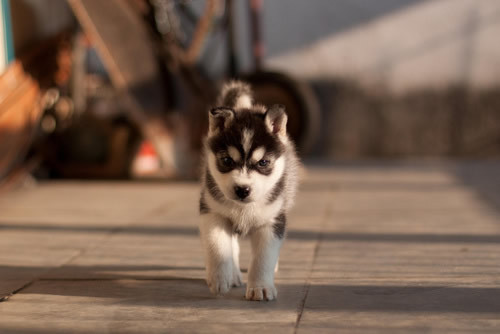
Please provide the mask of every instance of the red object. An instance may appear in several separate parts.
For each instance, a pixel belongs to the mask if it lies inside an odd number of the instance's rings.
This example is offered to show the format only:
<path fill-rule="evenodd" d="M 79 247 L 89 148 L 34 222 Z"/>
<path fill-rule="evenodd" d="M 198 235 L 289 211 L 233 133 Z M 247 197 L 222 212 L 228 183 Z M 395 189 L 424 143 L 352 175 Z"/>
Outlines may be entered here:
<path fill-rule="evenodd" d="M 151 142 L 147 140 L 146 140 L 142 142 L 138 155 L 141 156 L 157 156 L 157 154 Z"/>
<path fill-rule="evenodd" d="M 157 176 L 161 174 L 161 165 L 160 160 L 154 147 L 149 140 L 144 140 L 141 144 L 136 156 L 133 162 L 132 167 L 132 175 L 139 178 L 146 177 L 153 177 Z"/>

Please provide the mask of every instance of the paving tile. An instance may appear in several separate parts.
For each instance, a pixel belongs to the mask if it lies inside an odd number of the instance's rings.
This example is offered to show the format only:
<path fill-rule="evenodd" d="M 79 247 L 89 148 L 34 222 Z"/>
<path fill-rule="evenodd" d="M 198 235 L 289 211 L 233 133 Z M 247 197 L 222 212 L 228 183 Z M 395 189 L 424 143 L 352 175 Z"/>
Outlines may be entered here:
<path fill-rule="evenodd" d="M 23 230 L 23 231 L 4 229 L 0 229 L 0 238 L 2 238 L 0 245 L 0 298 L 7 296 L 11 293 L 52 269 L 61 265 L 80 254 L 86 249 L 95 245 L 105 237 L 104 233 L 97 235 L 93 233 L 70 233 L 66 232 L 58 233 L 54 233 L 46 230 L 40 231 Z"/>
<path fill-rule="evenodd" d="M 500 218 L 498 210 L 481 195 L 483 188 L 472 187 L 447 169 L 443 172 L 449 177 L 438 177 L 439 173 L 433 172 L 432 181 L 420 174 L 421 183 L 410 181 L 409 174 L 398 172 L 395 184 L 390 180 L 395 177 L 380 171 L 364 174 L 357 171 L 342 171 L 345 175 L 343 186 L 332 189 L 334 207 L 330 212 L 319 243 L 298 332 L 373 333 L 409 332 L 462 333 L 478 332 L 491 333 L 500 330 Z M 356 183 L 344 181 L 357 175 Z"/>
<path fill-rule="evenodd" d="M 0 199 L 0 283 L 0 298 L 4 297 L 38 277 L 66 263 L 75 257 L 96 246 L 111 234 L 144 217 L 166 209 L 170 206 L 174 206 L 177 200 L 168 189 L 168 185 L 143 184 L 139 183 L 92 183 L 72 182 L 62 183 L 54 183 L 42 184 L 32 189 L 16 191 Z M 177 190 L 182 193 L 187 186 L 182 186 Z"/>
<path fill-rule="evenodd" d="M 16 192 L 0 201 L 0 296 L 25 287 L 0 305 L 0 333 L 110 333 L 218 332 L 323 333 L 423 333 L 497 333 L 500 329 L 500 221 L 498 196 L 500 185 L 497 163 L 447 163 L 338 164 L 308 169 L 296 205 L 288 217 L 288 234 L 280 255 L 280 270 L 276 277 L 279 299 L 268 303 L 248 302 L 243 299 L 244 288 L 235 288 L 227 296 L 216 298 L 210 295 L 204 279 L 203 253 L 199 241 L 197 208 L 199 189 L 197 183 L 48 183 L 26 192 Z M 249 241 L 243 241 L 241 263 L 245 272 L 250 259 Z"/>
<path fill-rule="evenodd" d="M 315 282 L 310 286 L 298 333 L 331 331 L 345 333 L 429 332 L 436 333 L 468 333 L 477 332 L 492 333 L 500 329 L 500 320 L 498 316 L 500 309 L 500 289 L 498 285 L 464 284 L 449 285 L 445 282 L 430 284 L 423 284 L 415 282 L 408 284 L 398 281 L 389 282 L 388 280 L 361 284 L 345 281 L 329 284 Z"/>
<path fill-rule="evenodd" d="M 62 182 L 42 183 L 34 188 L 13 192 L 0 199 L 0 226 L 10 226 L 14 223 L 18 223 L 19 228 L 64 226 L 86 227 L 93 226 L 99 227 L 103 225 L 103 229 L 107 227 L 121 226 L 126 223 L 149 214 L 152 210 L 175 204 L 177 197 L 169 189 L 175 187 L 177 193 L 182 193 L 185 187 L 172 184 L 101 182 L 81 182 Z"/>
<path fill-rule="evenodd" d="M 82 332 L 89 329 L 98 333 L 119 332 L 147 332 L 184 331 L 207 332 L 218 329 L 224 332 L 249 332 L 264 328 L 269 332 L 292 332 L 296 319 L 296 309 L 300 304 L 302 287 L 293 286 L 282 286 L 279 291 L 282 296 L 276 301 L 264 303 L 246 301 L 243 297 L 244 288 L 233 289 L 229 295 L 222 298 L 215 298 L 210 295 L 203 280 L 112 280 L 42 280 L 25 289 L 7 303 L 0 303 L 0 312 L 1 316 L 0 329 L 4 333 L 19 326 L 26 331 L 33 329 L 53 332 L 76 329 Z M 21 325 L 19 319 L 24 317 L 24 321 Z"/>

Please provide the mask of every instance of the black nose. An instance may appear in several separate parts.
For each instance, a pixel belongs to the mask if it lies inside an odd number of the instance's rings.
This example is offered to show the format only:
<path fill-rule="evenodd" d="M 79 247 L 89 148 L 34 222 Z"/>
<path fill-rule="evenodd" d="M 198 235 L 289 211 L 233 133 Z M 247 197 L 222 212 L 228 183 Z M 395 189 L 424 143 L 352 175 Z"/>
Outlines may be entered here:
<path fill-rule="evenodd" d="M 235 188 L 235 192 L 237 196 L 241 199 L 244 199 L 249 196 L 251 190 L 250 187 L 244 186 L 236 186 Z"/>

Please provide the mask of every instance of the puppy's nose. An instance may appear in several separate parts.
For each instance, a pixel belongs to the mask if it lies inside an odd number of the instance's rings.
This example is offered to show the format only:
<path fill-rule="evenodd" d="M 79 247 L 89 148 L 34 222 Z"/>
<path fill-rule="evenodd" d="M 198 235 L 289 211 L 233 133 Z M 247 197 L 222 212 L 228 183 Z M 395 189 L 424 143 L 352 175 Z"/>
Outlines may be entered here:
<path fill-rule="evenodd" d="M 244 199 L 249 196 L 251 190 L 250 187 L 246 186 L 236 186 L 235 188 L 235 192 L 238 197 L 243 200 Z"/>

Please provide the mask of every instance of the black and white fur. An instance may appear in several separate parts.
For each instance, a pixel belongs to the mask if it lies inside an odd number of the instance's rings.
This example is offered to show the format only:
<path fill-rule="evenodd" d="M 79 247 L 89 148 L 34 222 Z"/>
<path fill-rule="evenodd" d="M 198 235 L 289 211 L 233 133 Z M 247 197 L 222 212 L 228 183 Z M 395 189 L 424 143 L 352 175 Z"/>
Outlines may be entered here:
<path fill-rule="evenodd" d="M 293 144 L 286 133 L 287 116 L 283 106 L 275 105 L 269 108 L 254 104 L 249 85 L 236 81 L 225 84 L 218 102 L 219 107 L 209 110 L 209 128 L 204 147 L 205 159 L 203 170 L 200 209 L 201 216 L 200 233 L 206 256 L 206 270 L 208 287 L 215 294 L 224 294 L 233 286 L 241 286 L 242 280 L 239 264 L 239 236 L 246 236 L 250 237 L 253 256 L 249 269 L 246 293 L 245 297 L 249 300 L 271 300 L 277 298 L 277 291 L 274 285 L 274 275 L 282 242 L 284 237 L 287 213 L 293 203 L 297 185 L 297 173 L 298 161 Z"/>

